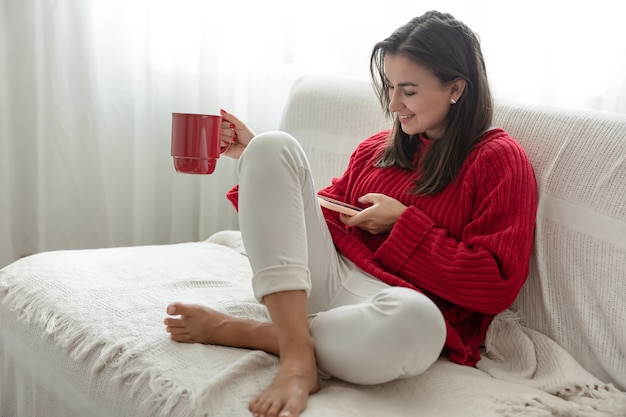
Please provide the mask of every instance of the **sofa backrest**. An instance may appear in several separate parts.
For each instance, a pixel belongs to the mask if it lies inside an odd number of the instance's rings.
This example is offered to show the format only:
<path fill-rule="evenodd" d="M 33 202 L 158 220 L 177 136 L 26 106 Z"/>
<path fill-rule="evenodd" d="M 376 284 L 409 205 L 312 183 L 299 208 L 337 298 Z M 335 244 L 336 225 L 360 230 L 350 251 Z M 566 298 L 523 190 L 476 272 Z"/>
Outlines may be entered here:
<path fill-rule="evenodd" d="M 529 277 L 514 305 L 528 326 L 549 336 L 571 353 L 585 368 L 602 380 L 626 388 L 626 241 L 626 115 L 500 101 L 497 105 L 496 124 L 505 128 L 525 149 L 533 165 L 538 182 L 539 200 L 534 249 Z"/>
<path fill-rule="evenodd" d="M 280 129 L 292 134 L 300 141 L 311 163 L 315 182 L 318 189 L 330 184 L 331 179 L 341 175 L 346 167 L 349 157 L 359 142 L 376 133 L 391 126 L 391 122 L 386 120 L 374 94 L 374 91 L 367 82 L 346 78 L 322 76 L 307 76 L 296 81 L 293 85 L 288 103 L 283 114 Z"/>
<path fill-rule="evenodd" d="M 573 355 L 585 368 L 604 381 L 626 388 L 626 327 L 623 323 L 626 316 L 626 115 L 621 115 L 534 105 L 498 100 L 496 104 L 494 126 L 502 127 L 524 147 L 533 165 L 538 182 L 539 198 L 535 243 L 528 280 L 512 308 L 517 310 L 527 326 L 548 335 Z M 311 162 L 317 187 L 328 185 L 332 177 L 341 175 L 352 151 L 361 140 L 392 125 L 385 118 L 369 83 L 365 81 L 325 76 L 306 76 L 295 83 L 281 123 L 281 129 L 293 134 L 302 144 Z"/>

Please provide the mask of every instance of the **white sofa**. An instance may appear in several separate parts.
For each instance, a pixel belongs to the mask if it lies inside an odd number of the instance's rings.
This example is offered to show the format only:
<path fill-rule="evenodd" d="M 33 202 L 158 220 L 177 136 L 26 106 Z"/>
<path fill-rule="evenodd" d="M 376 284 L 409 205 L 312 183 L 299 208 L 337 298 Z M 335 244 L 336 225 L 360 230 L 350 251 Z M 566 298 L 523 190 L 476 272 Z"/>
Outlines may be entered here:
<path fill-rule="evenodd" d="M 626 416 L 626 159 L 626 116 L 498 101 L 494 125 L 504 128 L 524 146 L 535 168 L 540 196 L 534 250 L 529 278 L 513 307 L 497 317 L 488 332 L 484 356 L 475 369 L 456 365 L 441 358 L 423 376 L 376 386 L 358 386 L 334 380 L 324 382 L 324 389 L 313 396 L 303 416 L 549 416 Z M 245 404 L 271 380 L 277 368 L 277 358 L 262 352 L 213 346 L 176 344 L 168 339 L 162 324 L 166 304 L 173 300 L 203 303 L 231 314 L 267 320 L 265 309 L 254 301 L 249 284 L 251 272 L 237 231 L 222 231 L 202 242 L 168 245 L 41 253 L 22 259 L 0 270 L 0 416 L 249 416 Z M 323 76 L 308 76 L 295 83 L 280 127 L 300 140 L 310 158 L 319 189 L 342 172 L 351 152 L 359 141 L 388 126 L 368 82 Z"/>

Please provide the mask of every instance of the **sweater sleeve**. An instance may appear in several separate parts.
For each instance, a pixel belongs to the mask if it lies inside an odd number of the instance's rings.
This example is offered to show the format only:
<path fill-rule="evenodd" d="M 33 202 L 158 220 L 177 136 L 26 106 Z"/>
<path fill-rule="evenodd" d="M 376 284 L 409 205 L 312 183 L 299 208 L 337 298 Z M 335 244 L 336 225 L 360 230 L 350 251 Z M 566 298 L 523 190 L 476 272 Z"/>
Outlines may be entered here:
<path fill-rule="evenodd" d="M 450 237 L 447 231 L 436 224 L 430 217 L 414 206 L 408 207 L 395 224 L 389 236 L 376 252 L 375 257 L 391 272 L 419 288 L 432 293 L 469 310 L 489 314 L 497 314 L 511 305 L 525 281 L 529 267 L 529 259 L 532 248 L 537 201 L 536 183 L 532 167 L 521 147 L 513 141 L 495 141 L 488 144 L 473 163 L 474 173 L 461 186 L 470 188 L 474 199 L 471 221 L 464 227 L 460 240 Z"/>
<path fill-rule="evenodd" d="M 238 184 L 233 187 L 233 188 L 229 190 L 226 194 L 227 199 L 228 199 L 237 211 L 238 211 L 238 196 L 239 186 Z"/>

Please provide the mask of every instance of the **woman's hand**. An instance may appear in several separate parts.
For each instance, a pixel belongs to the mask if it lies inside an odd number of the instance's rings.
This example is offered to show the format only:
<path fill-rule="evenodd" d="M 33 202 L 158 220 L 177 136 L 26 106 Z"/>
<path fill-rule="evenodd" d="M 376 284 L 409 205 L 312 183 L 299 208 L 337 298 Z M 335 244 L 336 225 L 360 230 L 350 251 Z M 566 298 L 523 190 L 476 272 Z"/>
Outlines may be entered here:
<path fill-rule="evenodd" d="M 221 146 L 227 148 L 222 154 L 238 160 L 243 151 L 250 141 L 256 135 L 246 125 L 235 116 L 221 109 L 220 113 L 223 119 L 222 125 Z"/>
<path fill-rule="evenodd" d="M 397 220 L 407 207 L 397 200 L 382 194 L 369 193 L 359 198 L 359 202 L 372 205 L 352 217 L 344 214 L 340 214 L 341 221 L 345 224 L 352 227 L 358 227 L 372 234 L 376 235 L 390 232 L 392 228 Z"/>

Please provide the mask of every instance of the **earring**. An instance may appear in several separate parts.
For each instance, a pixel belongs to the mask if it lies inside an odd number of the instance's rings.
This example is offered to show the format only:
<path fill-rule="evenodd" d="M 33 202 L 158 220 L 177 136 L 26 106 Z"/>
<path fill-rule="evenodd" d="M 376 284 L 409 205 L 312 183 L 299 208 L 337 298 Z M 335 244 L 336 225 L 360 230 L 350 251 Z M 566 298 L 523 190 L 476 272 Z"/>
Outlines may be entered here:
<path fill-rule="evenodd" d="M 457 101 L 452 98 L 450 100 L 450 104 L 453 105 L 457 103 Z"/>

